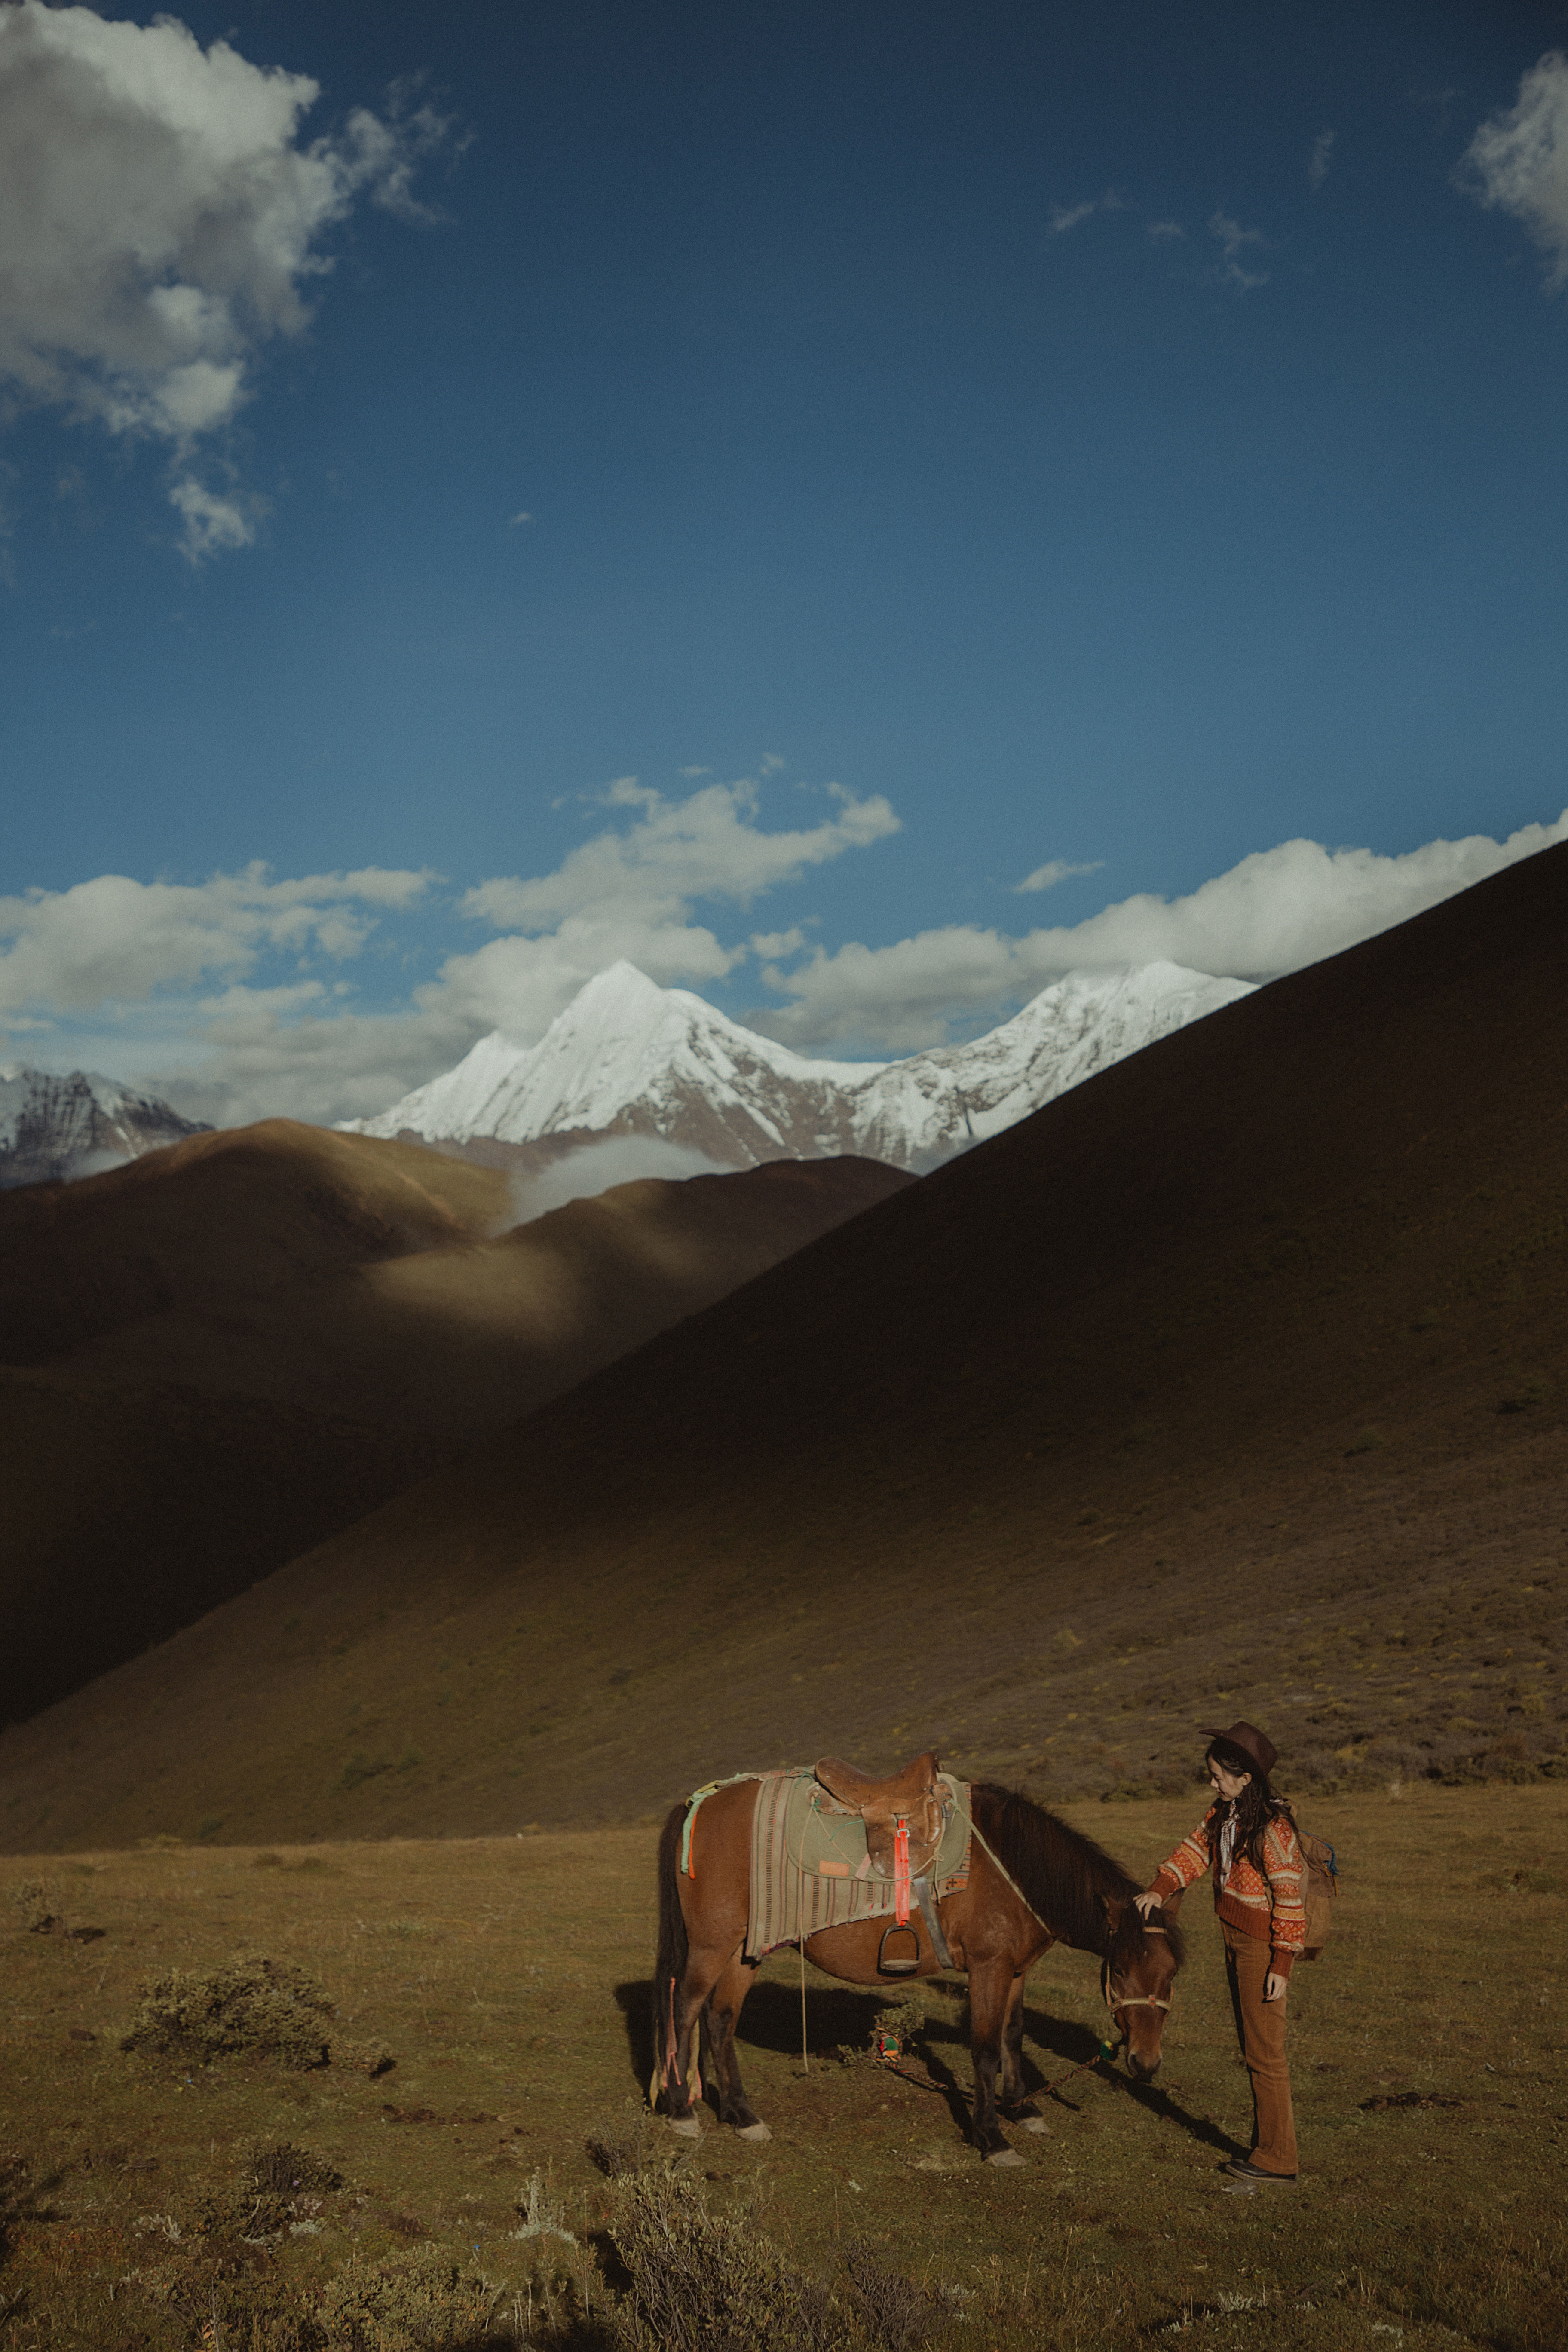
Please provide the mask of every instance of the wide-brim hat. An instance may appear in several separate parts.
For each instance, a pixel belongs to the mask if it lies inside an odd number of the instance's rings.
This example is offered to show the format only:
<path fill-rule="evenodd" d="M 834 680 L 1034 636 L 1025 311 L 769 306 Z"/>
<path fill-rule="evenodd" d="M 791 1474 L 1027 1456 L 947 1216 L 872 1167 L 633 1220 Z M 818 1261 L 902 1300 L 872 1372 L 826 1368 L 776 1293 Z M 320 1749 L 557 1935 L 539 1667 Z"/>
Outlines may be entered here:
<path fill-rule="evenodd" d="M 1247 1757 L 1255 1765 L 1261 1777 L 1268 1780 L 1278 1759 L 1279 1751 L 1264 1732 L 1247 1721 L 1238 1721 L 1226 1728 L 1205 1727 L 1205 1737 L 1223 1743 Z"/>

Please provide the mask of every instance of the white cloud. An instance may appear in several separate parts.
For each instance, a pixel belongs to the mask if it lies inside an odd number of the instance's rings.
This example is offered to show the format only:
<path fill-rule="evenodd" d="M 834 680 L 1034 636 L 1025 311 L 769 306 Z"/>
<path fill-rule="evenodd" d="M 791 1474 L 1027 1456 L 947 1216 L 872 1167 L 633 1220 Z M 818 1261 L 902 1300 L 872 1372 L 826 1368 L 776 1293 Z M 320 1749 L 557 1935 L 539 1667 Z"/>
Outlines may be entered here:
<path fill-rule="evenodd" d="M 0 7 L 0 375 L 26 403 L 57 406 L 120 436 L 147 436 L 171 446 L 177 458 L 171 497 L 184 526 L 181 545 L 192 562 L 253 540 L 255 506 L 209 488 L 190 463 L 198 443 L 229 425 L 248 395 L 254 357 L 271 336 L 298 334 L 308 320 L 301 287 L 331 268 L 318 242 L 363 195 L 407 215 L 411 171 L 447 130 L 428 109 L 397 112 L 390 121 L 357 109 L 338 136 L 297 144 L 298 123 L 320 94 L 309 77 L 253 66 L 220 39 L 204 52 L 187 27 L 167 16 L 146 26 L 107 20 L 89 8 L 7 0 Z"/>
<path fill-rule="evenodd" d="M 609 807 L 638 809 L 641 816 L 625 831 L 604 832 L 570 853 L 554 874 L 532 878 L 495 878 L 467 893 L 460 910 L 495 924 L 532 932 L 569 921 L 614 922 L 627 919 L 644 926 L 681 917 L 692 899 L 718 898 L 740 905 L 850 848 L 866 846 L 899 830 L 900 824 L 885 797 L 858 800 L 830 785 L 839 814 L 816 826 L 769 834 L 755 824 L 761 794 L 751 780 L 703 787 L 675 803 L 629 777 L 617 780 L 602 797 Z"/>
<path fill-rule="evenodd" d="M 387 869 L 277 880 L 259 866 L 195 886 L 148 885 L 109 875 L 64 891 L 0 900 L 0 1024 L 29 1060 L 101 1067 L 155 1087 L 190 1114 L 229 1124 L 280 1113 L 323 1122 L 374 1114 L 453 1063 L 492 1027 L 531 1043 L 592 974 L 626 955 L 663 985 L 721 982 L 753 953 L 783 1006 L 749 1016 L 755 1025 L 810 1053 L 847 1045 L 879 1055 L 921 1049 L 1005 1013 L 1071 970 L 1170 961 L 1214 975 L 1260 981 L 1332 954 L 1567 836 L 1568 814 L 1498 840 L 1438 841 L 1397 857 L 1295 840 L 1249 857 L 1182 898 L 1137 895 L 1076 924 L 1012 934 L 970 925 L 945 925 L 880 948 L 857 942 L 802 956 L 811 919 L 738 943 L 694 919 L 700 898 L 743 908 L 758 893 L 898 827 L 887 803 L 840 798 L 835 816 L 803 832 L 763 834 L 751 784 L 710 785 L 676 804 L 625 778 L 612 791 L 631 822 L 599 834 L 543 877 L 485 883 L 461 901 L 470 914 L 510 927 L 384 1010 L 365 1012 L 347 978 L 382 919 L 426 903 L 431 877 Z"/>
<path fill-rule="evenodd" d="M 1314 142 L 1308 167 L 1309 186 L 1314 194 L 1321 188 L 1328 174 L 1337 134 L 1331 128 L 1320 132 Z"/>
<path fill-rule="evenodd" d="M 887 1052 L 915 1050 L 931 1044 L 963 1012 L 985 1013 L 1022 1002 L 1074 968 L 1136 965 L 1164 959 L 1214 975 L 1260 981 L 1321 960 L 1411 917 L 1515 861 L 1568 837 L 1568 810 L 1552 825 L 1529 824 L 1500 843 L 1483 835 L 1433 843 L 1401 856 L 1355 849 L 1332 851 L 1301 839 L 1248 857 L 1184 898 L 1134 896 L 1074 926 L 1038 929 L 1020 939 L 971 926 L 947 926 L 879 950 L 854 943 L 831 953 L 819 950 L 801 967 L 765 971 L 767 982 L 793 999 L 786 1009 L 756 1024 L 804 1050 L 822 1051 L 845 1039 L 868 1040 Z"/>
<path fill-rule="evenodd" d="M 733 1163 L 718 1163 L 699 1151 L 654 1137 L 616 1137 L 567 1153 L 534 1174 L 517 1174 L 510 1179 L 511 1221 L 516 1223 L 529 1223 L 574 1200 L 599 1197 L 611 1187 L 650 1179 L 679 1182 L 707 1174 L 733 1172 Z"/>
<path fill-rule="evenodd" d="M 372 868 L 356 873 L 273 881 L 261 866 L 197 885 L 144 884 L 122 876 L 103 876 L 60 892 L 36 891 L 0 899 L 0 1017 L 82 1013 L 249 972 L 265 953 L 319 954 L 338 961 L 359 953 L 374 922 L 367 909 L 405 908 L 423 894 L 428 876 Z"/>
<path fill-rule="evenodd" d="M 1259 231 L 1244 227 L 1216 208 L 1208 224 L 1211 235 L 1218 240 L 1222 247 L 1224 261 L 1222 275 L 1225 281 L 1243 291 L 1258 289 L 1269 282 L 1269 271 L 1248 270 L 1241 257 L 1255 248 L 1268 250 L 1268 241 Z"/>
<path fill-rule="evenodd" d="M 1089 875 L 1101 869 L 1103 860 L 1078 865 L 1058 859 L 1048 861 L 1037 868 L 1015 887 L 1017 894 L 1035 893 L 1049 889 L 1070 878 Z"/>
<path fill-rule="evenodd" d="M 1186 232 L 1183 225 L 1173 220 L 1163 219 L 1146 223 L 1148 236 L 1158 240 L 1184 239 Z"/>
<path fill-rule="evenodd" d="M 317 972 L 292 972 L 282 985 L 251 985 L 267 954 L 349 961 L 364 947 L 379 913 L 415 904 L 431 877 L 381 870 L 277 882 L 259 867 L 197 886 L 144 885 L 120 876 L 0 902 L 0 1020 L 38 1056 L 54 1023 L 107 1012 L 135 1048 L 136 1076 L 162 1082 L 181 1108 L 223 1124 L 277 1112 L 325 1120 L 374 1113 L 461 1055 L 481 1033 L 499 1027 L 524 1043 L 535 1039 L 591 976 L 626 956 L 663 985 L 720 981 L 754 950 L 728 943 L 693 916 L 700 899 L 744 908 L 763 892 L 900 828 L 885 798 L 859 799 L 829 785 L 835 814 L 806 828 L 769 834 L 757 822 L 760 791 L 752 780 L 706 786 L 676 803 L 626 776 L 593 798 L 631 820 L 598 832 L 545 876 L 497 877 L 466 893 L 458 910 L 504 933 L 447 961 L 398 1011 L 376 1014 L 334 1003 Z M 805 936 L 798 928 L 766 936 L 770 953 L 795 953 Z M 103 1053 L 98 1057 L 126 1072 L 127 1052 Z"/>
<path fill-rule="evenodd" d="M 1506 210 L 1521 219 L 1550 258 L 1548 284 L 1554 291 L 1568 281 L 1568 57 L 1552 50 L 1521 78 L 1515 106 L 1489 116 L 1476 131 L 1457 174 L 1459 184 L 1487 206 Z"/>
<path fill-rule="evenodd" d="M 1051 215 L 1051 230 L 1054 235 L 1065 235 L 1096 214 L 1101 212 L 1119 212 L 1126 209 L 1125 201 L 1112 188 L 1096 199 L 1084 201 L 1072 205 L 1053 207 Z"/>

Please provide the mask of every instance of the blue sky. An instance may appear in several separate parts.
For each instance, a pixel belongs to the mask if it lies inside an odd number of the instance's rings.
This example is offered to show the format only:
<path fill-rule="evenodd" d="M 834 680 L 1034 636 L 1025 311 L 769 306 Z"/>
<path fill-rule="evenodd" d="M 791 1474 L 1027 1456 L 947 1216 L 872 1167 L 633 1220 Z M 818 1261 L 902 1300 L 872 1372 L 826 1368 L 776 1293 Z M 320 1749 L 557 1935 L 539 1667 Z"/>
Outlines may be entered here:
<path fill-rule="evenodd" d="M 973 1033 L 1073 963 L 1159 954 L 1255 978 L 1338 947 L 1551 837 L 1563 811 L 1568 183 L 1568 7 L 1524 5 L 226 5 L 167 22 L 0 4 L 0 445 L 5 578 L 0 592 L 0 1051 L 153 1078 L 208 1117 L 374 1112 L 497 1024 L 529 1041 L 592 971 L 625 953 L 809 1051 L 877 1054 Z"/>

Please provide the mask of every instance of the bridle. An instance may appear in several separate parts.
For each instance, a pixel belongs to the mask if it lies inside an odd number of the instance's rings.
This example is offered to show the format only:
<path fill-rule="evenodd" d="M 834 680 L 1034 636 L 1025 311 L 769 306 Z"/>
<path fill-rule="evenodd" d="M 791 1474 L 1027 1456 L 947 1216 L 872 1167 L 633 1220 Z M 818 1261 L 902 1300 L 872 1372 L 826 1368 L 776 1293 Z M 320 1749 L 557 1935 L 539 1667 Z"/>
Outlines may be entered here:
<path fill-rule="evenodd" d="M 1110 1959 L 1108 1956 L 1102 1963 L 1101 1989 L 1105 2005 L 1112 2013 L 1136 2007 L 1147 2007 L 1168 2013 L 1172 2004 L 1170 2000 L 1152 1996 L 1131 1995 L 1118 1990 L 1111 1978 Z M 1143 1932 L 1147 1935 L 1166 1936 L 1166 1929 L 1145 1923 Z M 1122 2038 L 1127 2039 L 1124 2026 Z"/>

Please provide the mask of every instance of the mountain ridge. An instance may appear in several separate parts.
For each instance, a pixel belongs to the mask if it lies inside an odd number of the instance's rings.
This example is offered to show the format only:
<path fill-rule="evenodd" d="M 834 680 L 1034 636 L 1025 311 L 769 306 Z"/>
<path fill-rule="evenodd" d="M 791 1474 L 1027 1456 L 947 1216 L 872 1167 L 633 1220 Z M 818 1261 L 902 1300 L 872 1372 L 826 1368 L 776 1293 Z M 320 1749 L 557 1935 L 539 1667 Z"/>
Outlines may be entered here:
<path fill-rule="evenodd" d="M 345 1122 L 341 1130 L 390 1138 L 405 1133 L 439 1145 L 506 1147 L 530 1165 L 605 1137 L 655 1136 L 733 1164 L 851 1153 L 922 1173 L 1161 1035 L 1253 992 L 1250 983 L 1212 978 L 1163 961 L 1112 972 L 1075 972 L 1041 992 L 1007 1023 L 974 1041 L 884 1064 L 810 1059 L 741 1025 L 688 991 L 661 989 L 626 960 L 594 977 L 533 1047 L 518 1047 L 497 1031 L 477 1043 L 463 1061 L 374 1118 Z"/>

